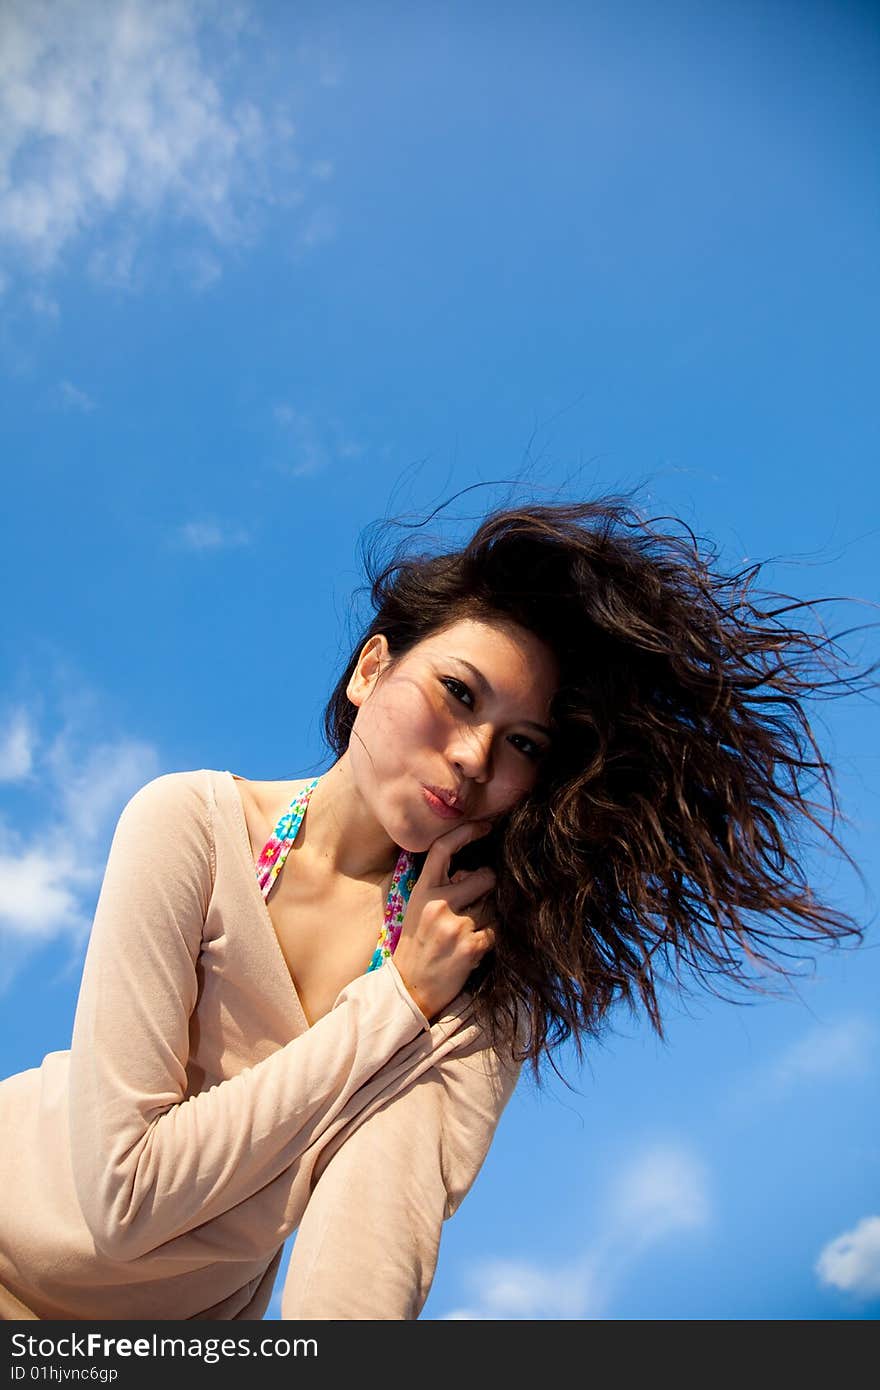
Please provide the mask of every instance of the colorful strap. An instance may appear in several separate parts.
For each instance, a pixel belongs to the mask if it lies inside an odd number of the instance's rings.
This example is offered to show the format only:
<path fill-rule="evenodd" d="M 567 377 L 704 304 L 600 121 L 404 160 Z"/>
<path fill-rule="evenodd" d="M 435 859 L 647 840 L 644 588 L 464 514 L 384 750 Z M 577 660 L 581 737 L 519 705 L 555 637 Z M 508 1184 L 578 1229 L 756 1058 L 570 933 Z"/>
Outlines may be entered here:
<path fill-rule="evenodd" d="M 294 842 L 311 795 L 320 778 L 316 777 L 297 794 L 279 820 L 272 835 L 264 847 L 256 864 L 256 870 L 263 897 L 267 897 L 281 869 Z M 416 880 L 412 855 L 401 849 L 394 871 L 386 903 L 383 923 L 376 948 L 365 973 L 378 969 L 395 950 L 402 928 L 406 906 Z"/>
<path fill-rule="evenodd" d="M 406 906 L 416 880 L 412 857 L 407 851 L 402 850 L 398 858 L 392 879 L 386 904 L 383 923 L 376 948 L 367 969 L 367 973 L 380 967 L 395 950 L 402 928 Z"/>

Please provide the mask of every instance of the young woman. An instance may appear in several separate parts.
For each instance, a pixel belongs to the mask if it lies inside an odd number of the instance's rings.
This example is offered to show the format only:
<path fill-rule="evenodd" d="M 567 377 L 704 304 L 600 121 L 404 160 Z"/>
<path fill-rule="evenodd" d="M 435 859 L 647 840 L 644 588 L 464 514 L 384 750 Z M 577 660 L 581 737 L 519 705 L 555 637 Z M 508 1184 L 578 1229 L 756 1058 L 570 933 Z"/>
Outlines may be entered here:
<path fill-rule="evenodd" d="M 287 1235 L 297 1231 L 282 1300 L 283 1318 L 414 1319 L 433 1279 L 443 1221 L 455 1212 L 476 1177 L 524 1062 L 537 1069 L 568 1038 L 581 1050 L 619 1002 L 641 1007 L 662 1033 L 656 986 L 664 976 L 760 986 L 805 946 L 861 938 L 856 922 L 816 900 L 793 847 L 806 820 L 830 837 L 806 784 L 822 780 L 836 809 L 831 773 L 816 744 L 801 700 L 829 687 L 830 639 L 783 623 L 797 603 L 759 610 L 747 595 L 757 568 L 728 579 L 715 572 L 694 541 L 653 529 L 621 498 L 523 507 L 489 513 L 465 546 L 445 553 L 398 554 L 371 578 L 375 615 L 335 688 L 324 717 L 333 763 L 317 778 L 260 782 L 209 769 L 160 775 L 131 797 L 116 826 L 88 948 L 70 1048 L 0 1085 L 0 1308 L 8 1319 L 254 1319 L 266 1311 Z"/>

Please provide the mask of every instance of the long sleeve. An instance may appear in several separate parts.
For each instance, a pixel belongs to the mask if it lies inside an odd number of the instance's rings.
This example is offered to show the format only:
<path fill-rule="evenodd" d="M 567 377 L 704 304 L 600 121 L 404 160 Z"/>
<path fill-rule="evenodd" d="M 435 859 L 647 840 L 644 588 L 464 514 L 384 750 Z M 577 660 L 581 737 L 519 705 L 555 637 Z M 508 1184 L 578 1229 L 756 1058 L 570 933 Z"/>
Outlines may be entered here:
<path fill-rule="evenodd" d="M 281 1312 L 284 1319 L 417 1319 L 424 1305 L 435 1273 L 443 1222 L 457 1210 L 481 1168 L 503 1110 L 517 1083 L 520 1067 L 487 1047 L 474 1045 L 464 1054 L 447 1056 L 382 1105 L 349 1134 L 324 1165 L 298 1227 L 282 1295 Z"/>
<path fill-rule="evenodd" d="M 198 997 L 197 965 L 215 865 L 210 813 L 197 787 L 183 774 L 171 773 L 147 783 L 125 806 L 114 833 L 86 957 L 71 1046 L 69 1119 L 74 1186 L 97 1249 L 118 1260 L 132 1260 L 228 1211 L 283 1175 L 351 1103 L 355 1093 L 406 1045 L 431 1029 L 390 961 L 383 969 L 356 979 L 340 993 L 331 1012 L 300 1036 L 256 1064 L 198 1094 L 186 1097 L 190 1018 Z"/>

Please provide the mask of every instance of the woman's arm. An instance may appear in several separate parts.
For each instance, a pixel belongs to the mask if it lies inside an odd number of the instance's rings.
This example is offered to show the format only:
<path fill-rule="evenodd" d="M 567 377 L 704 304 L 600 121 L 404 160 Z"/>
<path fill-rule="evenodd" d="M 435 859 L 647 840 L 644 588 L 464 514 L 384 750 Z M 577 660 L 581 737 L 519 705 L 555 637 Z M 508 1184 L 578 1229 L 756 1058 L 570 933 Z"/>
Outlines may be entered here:
<path fill-rule="evenodd" d="M 190 1017 L 197 1001 L 197 963 L 214 874 L 214 846 L 210 812 L 193 773 L 172 773 L 151 781 L 131 798 L 117 823 L 93 925 L 75 1018 L 70 1059 L 70 1133 L 74 1183 L 83 1214 L 98 1248 L 115 1259 L 131 1260 L 233 1208 L 284 1172 L 327 1128 L 357 1090 L 403 1046 L 431 1029 L 391 963 L 354 981 L 341 992 L 331 1012 L 276 1053 L 202 1093 L 185 1099 Z"/>
<path fill-rule="evenodd" d="M 443 1059 L 363 1121 L 334 1152 L 320 1174 L 296 1233 L 280 1308 L 284 1319 L 416 1320 L 422 1309 L 434 1278 L 443 1221 L 454 1213 L 473 1183 L 483 1163 L 502 1112 L 515 1087 L 520 1068 L 491 1049 L 482 1047 Z"/>

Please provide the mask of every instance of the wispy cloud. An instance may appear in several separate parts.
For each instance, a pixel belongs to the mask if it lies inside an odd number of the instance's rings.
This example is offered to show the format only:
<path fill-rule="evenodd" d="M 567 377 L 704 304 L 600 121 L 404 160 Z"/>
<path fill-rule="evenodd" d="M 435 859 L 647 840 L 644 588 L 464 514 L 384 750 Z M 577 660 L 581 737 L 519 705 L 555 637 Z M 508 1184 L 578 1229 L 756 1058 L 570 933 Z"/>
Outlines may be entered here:
<path fill-rule="evenodd" d="M 222 263 L 217 256 L 206 250 L 200 250 L 196 249 L 182 254 L 179 258 L 182 267 L 193 288 L 200 291 L 208 288 L 219 280 L 222 275 Z"/>
<path fill-rule="evenodd" d="M 876 1068 L 880 1030 L 874 1021 L 854 1015 L 816 1025 L 739 1081 L 730 1093 L 729 1102 L 735 1109 L 746 1111 L 791 1094 L 802 1088 L 862 1078 Z"/>
<path fill-rule="evenodd" d="M 250 534 L 242 528 L 210 520 L 196 520 L 184 524 L 174 533 L 173 542 L 183 548 L 198 551 L 202 551 L 234 548 L 248 544 L 250 540 Z"/>
<path fill-rule="evenodd" d="M 336 462 L 356 459 L 363 453 L 362 447 L 348 435 L 336 419 L 321 420 L 282 401 L 274 407 L 273 416 L 282 441 L 283 453 L 275 458 L 278 471 L 294 477 L 304 477 L 324 472 Z"/>
<path fill-rule="evenodd" d="M 212 0 L 124 0 L 109 6 L 89 0 L 7 0 L 0 10 L 0 239 L 39 272 L 49 273 L 84 231 L 101 237 L 87 258 L 92 274 L 121 287 L 136 282 L 143 229 L 166 213 L 217 245 L 252 244 L 258 234 L 259 211 L 270 204 L 295 203 L 300 195 L 293 185 L 298 163 L 292 152 L 294 128 L 282 107 L 265 110 L 258 100 L 228 96 L 224 89 L 242 34 L 261 30 L 249 7 Z M 200 279 L 219 273 L 217 261 L 201 264 Z"/>
<path fill-rule="evenodd" d="M 770 1081 L 782 1089 L 806 1082 L 830 1080 L 846 1076 L 860 1076 L 873 1064 L 878 1042 L 878 1027 L 865 1018 L 853 1017 L 817 1027 L 791 1045 L 775 1062 L 770 1073 Z"/>
<path fill-rule="evenodd" d="M 138 237 L 132 231 L 122 230 L 114 232 L 112 240 L 92 250 L 88 255 L 87 268 L 92 278 L 106 286 L 121 290 L 130 290 L 136 287 L 139 275 L 136 265 L 139 243 Z"/>
<path fill-rule="evenodd" d="M 28 302 L 33 312 L 49 320 L 57 320 L 61 314 L 58 303 L 52 296 L 42 291 L 33 291 L 28 297 Z"/>
<path fill-rule="evenodd" d="M 814 1270 L 822 1283 L 848 1293 L 867 1298 L 880 1295 L 880 1216 L 870 1216 L 863 1219 L 852 1229 L 835 1238 L 822 1249 Z"/>
<path fill-rule="evenodd" d="M 147 743 L 132 738 L 97 739 L 77 715 L 69 715 L 60 731 L 51 736 L 36 733 L 37 720 L 26 710 L 17 708 L 0 720 L 0 769 L 7 788 L 0 816 L 0 992 L 7 987 L 30 951 L 50 940 L 65 935 L 77 950 L 88 936 L 96 896 L 102 878 L 112 829 L 124 804 L 137 789 L 159 773 L 157 750 Z M 87 695 L 78 701 L 81 713 L 95 704 Z"/>
<path fill-rule="evenodd" d="M 527 1260 L 485 1260 L 480 1262 L 478 1270 L 480 1297 L 478 1302 L 457 1308 L 447 1314 L 445 1320 L 503 1320 L 580 1319 L 601 1316 L 603 1296 L 597 1272 L 586 1257 L 549 1270 Z"/>
<path fill-rule="evenodd" d="M 0 727 L 0 782 L 16 782 L 27 778 L 31 772 L 33 764 L 36 734 L 26 710 L 19 708 L 10 712 Z"/>
<path fill-rule="evenodd" d="M 110 742 L 98 741 L 84 747 L 66 730 L 53 740 L 46 751 L 44 766 L 54 788 L 53 804 L 60 809 L 65 828 L 81 846 L 100 840 L 130 794 L 158 769 L 155 748 L 145 742 L 129 738 L 120 738 Z"/>
<path fill-rule="evenodd" d="M 704 1226 L 709 1218 L 708 1182 L 704 1166 L 692 1151 L 678 1145 L 657 1145 L 631 1162 L 614 1184 L 608 1196 L 609 1225 L 604 1237 L 605 1245 L 619 1247 L 625 1260 L 674 1232 Z"/>
<path fill-rule="evenodd" d="M 337 223 L 335 213 L 329 207 L 317 207 L 306 215 L 298 236 L 298 244 L 308 250 L 333 240 L 337 231 Z"/>
<path fill-rule="evenodd" d="M 7 932 L 38 942 L 49 939 L 64 931 L 80 932 L 86 924 L 77 890 L 82 873 L 68 847 L 61 845 L 54 858 L 48 859 L 44 849 L 7 853 L 0 850 L 0 926 Z"/>
<path fill-rule="evenodd" d="M 332 51 L 325 46 L 312 40 L 298 44 L 297 58 L 315 72 L 321 86 L 333 88 L 338 86 L 344 81 L 345 65 L 338 53 Z"/>
<path fill-rule="evenodd" d="M 86 393 L 67 380 L 63 380 L 58 387 L 57 397 L 62 407 L 69 410 L 75 410 L 85 413 L 91 413 L 95 408 L 95 402 Z"/>
<path fill-rule="evenodd" d="M 705 1228 L 711 1215 L 705 1166 L 693 1152 L 679 1144 L 652 1145 L 628 1164 L 599 1205 L 604 1221 L 595 1238 L 580 1253 L 552 1267 L 526 1259 L 485 1259 L 468 1272 L 467 1281 L 473 1296 L 445 1316 L 449 1319 L 591 1319 L 605 1315 L 618 1288 L 631 1270 L 651 1247 L 674 1235 Z"/>

